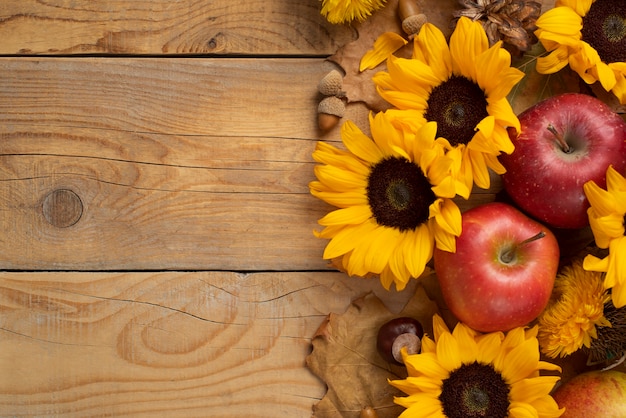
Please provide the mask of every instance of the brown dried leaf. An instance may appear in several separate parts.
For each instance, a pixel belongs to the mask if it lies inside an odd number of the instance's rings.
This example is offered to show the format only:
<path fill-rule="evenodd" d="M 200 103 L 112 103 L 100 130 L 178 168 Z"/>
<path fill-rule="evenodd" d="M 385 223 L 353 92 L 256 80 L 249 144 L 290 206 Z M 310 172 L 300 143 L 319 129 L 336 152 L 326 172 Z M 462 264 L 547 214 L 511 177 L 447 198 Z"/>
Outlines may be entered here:
<path fill-rule="evenodd" d="M 328 390 L 323 399 L 314 406 L 314 418 L 358 418 L 360 412 L 363 407 L 372 406 L 377 412 L 380 418 L 397 417 L 404 409 L 393 403 L 393 397 L 404 395 L 387 383 L 387 379 L 401 379 L 406 377 L 406 370 L 402 367 L 391 365 L 381 358 L 376 349 L 376 337 L 379 327 L 389 320 L 399 316 L 410 316 L 420 321 L 424 327 L 426 332 L 432 335 L 432 316 L 439 311 L 436 304 L 429 298 L 422 286 L 417 286 L 415 293 L 401 312 L 395 315 L 388 310 L 380 299 L 371 293 L 355 301 L 343 315 L 331 314 L 313 338 L 313 350 L 306 360 L 308 367 L 327 384 Z"/>
<path fill-rule="evenodd" d="M 359 71 L 359 66 L 362 56 L 373 47 L 375 41 L 382 33 L 391 32 L 405 35 L 401 28 L 401 23 L 397 12 L 398 0 L 388 0 L 386 6 L 375 13 L 366 20 L 353 26 L 357 33 L 357 39 L 343 46 L 333 55 L 328 59 L 339 65 L 345 71 L 344 84 L 344 89 L 349 102 L 364 102 L 370 110 L 378 111 L 389 108 L 389 104 L 379 96 L 372 81 L 372 76 L 377 72 L 385 69 L 384 63 L 371 70 Z M 457 0 L 417 0 L 421 10 L 427 17 L 429 22 L 433 23 L 447 35 L 451 33 L 450 23 L 452 19 L 452 13 L 458 6 Z M 395 55 L 400 56 L 406 56 L 410 55 L 411 42 Z"/>

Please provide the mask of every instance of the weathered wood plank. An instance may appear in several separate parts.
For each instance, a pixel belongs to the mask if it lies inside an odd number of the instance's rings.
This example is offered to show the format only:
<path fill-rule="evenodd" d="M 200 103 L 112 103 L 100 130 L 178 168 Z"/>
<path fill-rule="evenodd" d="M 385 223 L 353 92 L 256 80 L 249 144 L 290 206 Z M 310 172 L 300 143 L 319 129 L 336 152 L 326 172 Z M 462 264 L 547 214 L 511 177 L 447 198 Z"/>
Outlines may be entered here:
<path fill-rule="evenodd" d="M 119 0 L 77 0 L 71 1 L 3 0 L 0 5 L 0 54 L 171 54 L 231 54 L 332 55 L 338 47 L 352 40 L 353 34 L 349 27 L 329 24 L 320 14 L 320 0 L 253 0 L 242 2 L 226 0 L 208 1 L 186 0 L 161 0 L 141 1 Z"/>
<path fill-rule="evenodd" d="M 398 294 L 384 291 L 375 280 L 351 279 L 339 273 L 264 273 L 245 275 L 233 273 L 58 273 L 1 273 L 0 279 L 0 416 L 105 416 L 310 417 L 312 405 L 325 394 L 325 385 L 309 372 L 304 363 L 314 333 L 329 312 L 343 313 L 352 300 L 370 291 L 380 295 L 390 308 L 400 310 L 412 292 Z"/>
<path fill-rule="evenodd" d="M 179 59 L 157 60 L 133 59 L 0 59 L 0 190 L 0 269 L 123 270 L 196 269 L 207 270 L 321 270 L 328 266 L 321 256 L 325 242 L 313 237 L 312 231 L 330 207 L 309 195 L 307 184 L 314 178 L 311 154 L 318 136 L 315 111 L 319 97 L 315 83 L 332 67 L 321 59 Z M 367 112 L 357 107 L 346 116 L 366 125 Z M 337 142 L 339 138 L 338 128 L 323 137 Z"/>
<path fill-rule="evenodd" d="M 326 267 L 320 258 L 322 244 L 310 233 L 325 207 L 308 195 L 307 184 L 313 177 L 311 155 L 316 134 L 316 82 L 330 68 L 321 60 L 190 60 L 84 59 L 0 60 L 4 75 L 0 87 L 0 208 L 0 223 L 5 233 L 0 240 L 2 269 L 229 269 L 233 270 L 318 269 Z M 57 190 L 70 190 L 80 199 L 82 214 L 77 222 L 59 228 L 44 215 Z"/>

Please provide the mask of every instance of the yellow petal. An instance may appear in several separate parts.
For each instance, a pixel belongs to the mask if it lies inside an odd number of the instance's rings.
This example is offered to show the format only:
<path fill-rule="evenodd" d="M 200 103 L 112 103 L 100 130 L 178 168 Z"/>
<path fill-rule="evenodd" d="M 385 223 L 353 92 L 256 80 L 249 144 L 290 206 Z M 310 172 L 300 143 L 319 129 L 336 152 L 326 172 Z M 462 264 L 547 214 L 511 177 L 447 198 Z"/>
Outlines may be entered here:
<path fill-rule="evenodd" d="M 426 223 L 418 226 L 415 230 L 407 233 L 408 236 L 406 241 L 402 248 L 405 254 L 405 263 L 412 277 L 418 277 L 423 273 L 425 266 L 430 260 L 432 258 L 434 243 L 434 239 Z"/>
<path fill-rule="evenodd" d="M 538 377 L 523 379 L 511 386 L 510 395 L 512 399 L 521 400 L 525 402 L 531 402 L 538 398 L 542 397 L 549 394 L 555 386 L 556 383 L 560 380 L 560 376 L 541 376 Z"/>
<path fill-rule="evenodd" d="M 385 32 L 377 38 L 374 44 L 373 49 L 366 52 L 361 59 L 359 71 L 361 72 L 367 69 L 373 69 L 384 61 L 396 51 L 408 43 L 408 41 L 398 34 L 394 32 Z"/>
<path fill-rule="evenodd" d="M 596 66 L 597 77 L 601 84 L 603 88 L 607 91 L 611 91 L 614 87 L 616 85 L 617 81 L 614 71 L 604 62 L 598 62 Z"/>
<path fill-rule="evenodd" d="M 500 351 L 502 341 L 504 338 L 504 334 L 500 332 L 494 332 L 483 335 L 476 337 L 478 348 L 478 352 L 476 360 L 480 363 L 485 364 L 490 364 L 493 362 Z"/>
<path fill-rule="evenodd" d="M 362 132 L 354 122 L 347 120 L 342 126 L 341 133 L 342 139 L 347 148 L 358 157 L 368 162 L 373 163 L 380 161 L 383 157 L 382 152 L 370 138 Z"/>
<path fill-rule="evenodd" d="M 508 413 L 510 418 L 539 418 L 537 410 L 531 405 L 525 402 L 517 402 L 513 401 L 509 406 Z"/>
<path fill-rule="evenodd" d="M 473 21 L 466 17 L 461 17 L 457 22 L 456 27 L 451 36 L 450 41 L 450 52 L 452 57 L 453 71 L 467 77 L 473 81 L 477 81 L 477 76 L 476 57 L 486 51 L 489 47 L 489 43 L 485 32 L 480 22 Z"/>
<path fill-rule="evenodd" d="M 365 241 L 376 226 L 373 222 L 367 222 L 362 224 L 343 228 L 329 241 L 324 251 L 323 258 L 326 259 L 332 259 L 343 255 L 351 251 Z"/>
<path fill-rule="evenodd" d="M 536 69 L 538 73 L 543 74 L 553 74 L 559 71 L 569 64 L 569 49 L 565 46 L 559 46 L 546 56 L 538 58 L 536 62 Z"/>
<path fill-rule="evenodd" d="M 608 256 L 602 259 L 599 258 L 592 255 L 586 255 L 583 261 L 583 268 L 586 270 L 591 271 L 604 272 L 608 271 L 609 261 Z"/>
<path fill-rule="evenodd" d="M 357 206 L 353 206 L 340 209 L 330 212 L 319 220 L 318 223 L 323 226 L 340 225 L 360 224 L 366 221 L 372 217 L 372 213 L 369 205 L 359 205 Z"/>
<path fill-rule="evenodd" d="M 536 339 L 530 339 L 524 341 L 510 350 L 506 355 L 501 357 L 499 364 L 495 364 L 496 369 L 500 371 L 509 384 L 513 384 L 536 373 L 539 359 L 539 354 L 538 343 Z"/>
<path fill-rule="evenodd" d="M 450 371 L 455 370 L 462 365 L 462 361 L 460 351 L 462 348 L 452 334 L 448 333 L 443 333 L 437 341 L 437 357 L 442 367 Z"/>
<path fill-rule="evenodd" d="M 536 25 L 543 30 L 567 36 L 580 38 L 580 32 L 582 28 L 582 20 L 581 16 L 569 7 L 555 7 L 543 13 L 536 21 Z"/>
<path fill-rule="evenodd" d="M 409 356 L 405 359 L 405 363 L 409 375 L 416 376 L 426 376 L 434 379 L 445 380 L 449 375 L 449 371 L 443 367 L 440 364 L 435 353 L 422 353 L 418 355 Z"/>
<path fill-rule="evenodd" d="M 564 6 L 573 9 L 577 15 L 581 16 L 585 16 L 588 12 L 594 0 L 557 0 L 556 6 Z"/>
<path fill-rule="evenodd" d="M 452 59 L 446 39 L 441 30 L 431 23 L 425 23 L 418 34 L 414 39 L 414 44 L 413 59 L 422 61 L 431 67 L 433 74 L 441 81 L 448 79 L 452 71 Z"/>

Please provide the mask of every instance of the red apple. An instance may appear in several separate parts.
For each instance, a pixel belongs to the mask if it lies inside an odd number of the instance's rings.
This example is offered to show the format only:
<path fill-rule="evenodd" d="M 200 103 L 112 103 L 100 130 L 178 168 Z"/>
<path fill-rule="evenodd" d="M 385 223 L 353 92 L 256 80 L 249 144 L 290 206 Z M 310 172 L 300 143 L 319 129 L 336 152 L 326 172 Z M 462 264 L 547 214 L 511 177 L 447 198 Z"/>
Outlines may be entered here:
<path fill-rule="evenodd" d="M 601 101 L 591 96 L 577 93 L 567 93 L 548 98 L 531 107 L 519 115 L 521 130 L 519 136 L 510 135 L 516 149 L 510 155 L 502 154 L 499 159 L 507 171 L 502 177 L 504 188 L 515 204 L 531 216 L 543 223 L 558 228 L 582 228 L 589 224 L 587 213 L 589 205 L 583 190 L 583 184 L 591 179 L 601 187 L 605 187 L 605 175 L 609 164 L 622 173 L 626 171 L 626 122 Z"/>
<path fill-rule="evenodd" d="M 583 373 L 574 377 L 562 385 L 554 392 L 553 396 L 560 408 L 565 408 L 565 412 L 560 418 L 621 418 L 626 417 L 626 373 L 610 370 L 606 371 L 593 371 Z"/>
<path fill-rule="evenodd" d="M 451 311 L 458 319 L 474 329 L 483 332 L 504 331 L 527 324 L 538 316 L 547 305 L 552 291 L 559 263 L 559 248 L 556 238 L 548 228 L 533 220 L 512 206 L 504 203 L 494 202 L 475 207 L 462 214 L 462 231 L 456 242 L 456 253 L 435 249 L 434 256 L 434 265 L 444 300 Z"/>

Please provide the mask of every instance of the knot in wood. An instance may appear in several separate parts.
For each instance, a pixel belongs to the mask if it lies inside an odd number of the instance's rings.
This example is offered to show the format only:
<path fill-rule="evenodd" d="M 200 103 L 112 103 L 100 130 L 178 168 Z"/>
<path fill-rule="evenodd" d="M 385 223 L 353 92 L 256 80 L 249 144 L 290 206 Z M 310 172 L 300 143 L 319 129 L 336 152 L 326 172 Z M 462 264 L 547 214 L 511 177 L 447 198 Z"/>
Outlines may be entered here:
<path fill-rule="evenodd" d="M 51 192 L 44 199 L 42 209 L 43 215 L 47 222 L 56 227 L 61 228 L 65 228 L 76 224 L 81 217 L 83 212 L 83 205 L 79 196 L 73 191 L 66 189 L 59 189 Z"/>

